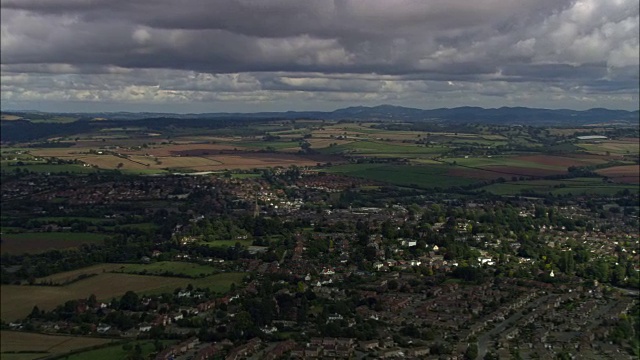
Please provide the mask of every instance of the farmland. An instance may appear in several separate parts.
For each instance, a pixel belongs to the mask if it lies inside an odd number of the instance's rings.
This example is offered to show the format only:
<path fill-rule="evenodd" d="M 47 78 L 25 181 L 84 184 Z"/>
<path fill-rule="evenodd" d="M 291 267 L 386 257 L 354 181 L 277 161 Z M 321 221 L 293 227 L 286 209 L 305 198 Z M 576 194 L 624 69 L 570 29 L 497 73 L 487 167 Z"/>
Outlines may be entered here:
<path fill-rule="evenodd" d="M 432 157 L 436 154 L 441 154 L 446 149 L 443 147 L 427 147 L 414 144 L 389 143 L 374 141 L 354 141 L 346 144 L 327 148 L 325 151 L 332 154 L 345 153 L 352 155 L 364 156 L 389 157 Z"/>
<path fill-rule="evenodd" d="M 82 244 L 89 243 L 101 243 L 108 235 L 92 233 L 58 232 L 26 232 L 24 233 L 9 233 L 0 235 L 1 242 L 0 245 L 0 252 L 12 254 L 33 253 L 37 253 L 55 249 L 65 249 L 74 248 Z"/>
<path fill-rule="evenodd" d="M 81 277 L 86 277 L 117 270 L 123 266 L 123 264 L 107 263 L 103 263 L 71 271 L 59 273 L 49 276 L 36 279 L 35 284 L 47 284 L 60 285 L 77 279 Z"/>
<path fill-rule="evenodd" d="M 614 182 L 629 183 L 636 183 L 636 184 L 640 182 L 640 165 L 628 165 L 626 166 L 620 166 L 612 167 L 604 169 L 598 171 L 598 174 L 605 176 L 609 179 Z"/>
<path fill-rule="evenodd" d="M 419 342 L 445 357 L 470 348 L 471 334 L 457 335 L 461 329 L 477 329 L 478 338 L 490 338 L 493 332 L 484 320 L 500 323 L 499 317 L 514 309 L 524 310 L 521 322 L 510 323 L 506 330 L 521 329 L 526 317 L 551 328 L 573 336 L 575 311 L 588 314 L 584 304 L 613 320 L 605 324 L 598 317 L 593 324 L 615 334 L 628 302 L 606 287 L 637 288 L 638 156 L 624 147 L 631 147 L 626 129 L 578 128 L 567 134 L 529 125 L 481 125 L 430 121 L 271 120 L 262 122 L 151 119 L 145 123 L 118 121 L 100 130 L 98 125 L 77 136 L 55 134 L 46 141 L 14 142 L 2 153 L 3 171 L 2 260 L 0 316 L 8 327 L 50 333 L 101 335 L 120 341 L 68 355 L 70 360 L 132 358 L 131 346 L 145 358 L 159 346 L 155 339 L 184 340 L 196 333 L 205 346 L 228 338 L 236 348 L 257 337 L 263 341 L 260 351 L 246 356 L 260 359 L 278 347 L 272 340 L 291 339 L 303 348 L 308 337 L 373 339 L 392 329 L 395 346 Z M 30 172 L 33 167 L 51 168 L 82 167 L 95 173 Z M 30 358 L 48 355 L 34 346 L 31 353 L 3 354 L 3 358 Z M 610 140 L 588 142 L 575 137 L 599 131 Z M 426 332 L 408 327 L 417 315 L 430 324 Z M 551 305 L 562 295 L 570 299 L 560 310 Z M 525 310 L 533 307 L 550 311 L 538 314 Z M 532 333 L 527 332 L 517 340 L 523 344 Z M 180 356 L 190 358 L 196 349 Z"/>
<path fill-rule="evenodd" d="M 154 151 L 148 152 L 144 149 L 123 151 L 118 153 L 96 152 L 90 153 L 92 149 L 85 148 L 51 149 L 40 149 L 31 151 L 33 155 L 48 158 L 54 157 L 66 160 L 76 160 L 92 166 L 84 168 L 80 165 L 70 165 L 82 169 L 86 172 L 95 171 L 93 167 L 103 169 L 137 172 L 156 172 L 182 170 L 195 171 L 217 171 L 231 169 L 243 169 L 264 168 L 280 166 L 285 167 L 292 165 L 307 166 L 314 166 L 319 163 L 338 161 L 336 157 L 317 155 L 303 155 L 283 153 L 231 150 L 223 151 L 212 151 L 209 147 L 198 144 L 187 146 L 182 145 L 178 150 L 167 149 L 155 151 L 158 153 L 167 153 L 172 155 L 162 156 L 151 155 Z M 71 168 L 62 168 L 58 171 L 71 171 Z"/>
<path fill-rule="evenodd" d="M 124 359 L 129 355 L 129 351 L 123 349 L 121 344 L 111 346 L 101 347 L 102 348 L 78 353 L 68 356 L 67 360 L 101 360 Z M 134 341 L 127 344 L 133 347 L 139 345 L 142 351 L 141 353 L 144 358 L 146 358 L 156 350 L 152 341 L 146 340 L 148 341 Z M 175 342 L 166 340 L 161 342 L 166 345 Z"/>
<path fill-rule="evenodd" d="M 240 240 L 226 240 L 204 241 L 199 244 L 201 244 L 206 245 L 212 247 L 227 247 L 234 246 L 239 243 L 240 245 L 245 246 L 249 246 L 252 244 L 252 240 L 242 240 L 238 239 Z"/>
<path fill-rule="evenodd" d="M 371 180 L 390 183 L 405 186 L 415 186 L 425 188 L 440 187 L 444 184 L 451 186 L 468 185 L 474 181 L 470 179 L 460 178 L 453 178 L 448 176 L 449 166 L 443 165 L 398 165 L 376 164 L 349 164 L 330 168 L 328 172 L 344 174 L 350 176 L 359 177 Z"/>
<path fill-rule="evenodd" d="M 85 298 L 94 293 L 98 299 L 107 300 L 123 295 L 126 291 L 133 290 L 139 293 L 154 294 L 165 292 L 170 292 L 179 287 L 184 287 L 191 283 L 194 287 L 207 287 L 216 292 L 226 292 L 232 283 L 240 283 L 244 275 L 243 273 L 223 273 L 197 279 L 190 279 L 170 277 L 136 275 L 116 273 L 100 273 L 94 276 L 63 286 L 38 286 L 16 285 L 2 285 L 1 290 L 0 313 L 2 320 L 9 321 L 25 317 L 32 310 L 33 306 L 37 306 L 41 309 L 50 310 L 66 301 L 81 298 Z M 68 277 L 68 274 L 63 273 L 55 275 L 61 278 Z"/>
<path fill-rule="evenodd" d="M 479 191 L 486 191 L 498 195 L 546 194 L 561 195 L 566 195 L 570 194 L 575 195 L 585 194 L 590 195 L 614 195 L 619 192 L 626 190 L 634 192 L 638 192 L 638 187 L 633 185 L 611 184 L 605 183 L 599 178 L 576 178 L 564 180 L 531 180 L 493 184 L 480 188 Z"/>
<path fill-rule="evenodd" d="M 640 151 L 640 139 L 636 138 L 622 138 L 624 139 L 612 140 L 608 140 L 595 142 L 583 143 L 582 142 L 577 144 L 581 148 L 593 153 L 608 155 L 626 155 L 633 154 L 637 155 Z"/>
<path fill-rule="evenodd" d="M 449 176 L 463 178 L 456 184 L 467 184 L 469 179 L 474 181 L 514 176 L 541 177 L 566 173 L 568 167 L 579 167 L 599 165 L 615 160 L 633 160 L 630 156 L 638 153 L 638 139 L 634 137 L 591 142 L 576 139 L 574 135 L 581 132 L 583 128 L 539 130 L 514 127 L 495 127 L 487 125 L 451 127 L 424 126 L 409 123 L 393 125 L 372 121 L 341 122 L 310 120 L 278 120 L 257 123 L 250 127 L 232 127 L 206 131 L 199 129 L 182 128 L 168 132 L 130 124 L 123 124 L 72 137 L 57 139 L 65 146 L 28 148 L 28 144 L 14 144 L 13 149 L 20 149 L 20 156 L 47 160 L 58 159 L 68 162 L 76 161 L 80 164 L 53 165 L 49 164 L 24 164 L 20 169 L 45 172 L 73 171 L 82 173 L 102 170 L 118 170 L 127 174 L 147 174 L 239 171 L 293 166 L 339 165 L 332 172 L 348 174 L 342 166 L 350 160 L 384 159 L 398 165 L 433 165 L 433 159 L 460 166 L 447 171 Z M 373 175 L 370 169 L 359 176 L 385 181 L 391 178 L 380 168 Z M 419 183 L 413 179 L 391 179 L 393 183 L 407 185 L 430 182 L 429 178 Z M 606 132 L 607 128 L 595 127 L 587 130 Z M 3 169 L 12 169 L 4 163 Z M 428 170 L 418 169 L 423 174 Z"/>
<path fill-rule="evenodd" d="M 174 276 L 184 276 L 192 278 L 200 278 L 217 273 L 218 272 L 214 267 L 206 265 L 202 265 L 186 262 L 163 261 L 147 264 L 123 264 L 111 271 L 134 274 L 140 274 Z"/>
<path fill-rule="evenodd" d="M 0 346 L 2 350 L 1 359 L 19 360 L 36 359 L 47 356 L 63 354 L 85 348 L 100 345 L 107 344 L 113 340 L 96 338 L 67 336 L 47 335 L 31 333 L 8 331 L 0 331 Z"/>

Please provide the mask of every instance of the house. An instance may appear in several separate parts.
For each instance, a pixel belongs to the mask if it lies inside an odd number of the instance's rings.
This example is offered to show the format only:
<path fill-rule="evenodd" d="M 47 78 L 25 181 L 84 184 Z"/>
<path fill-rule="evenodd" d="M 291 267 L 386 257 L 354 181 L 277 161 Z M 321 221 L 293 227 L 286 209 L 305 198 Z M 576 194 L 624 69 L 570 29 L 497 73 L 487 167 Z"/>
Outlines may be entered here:
<path fill-rule="evenodd" d="M 378 340 L 371 340 L 367 341 L 360 341 L 359 343 L 359 347 L 363 350 L 370 350 L 374 349 L 379 346 L 379 344 Z"/>
<path fill-rule="evenodd" d="M 189 297 L 191 296 L 191 292 L 189 291 L 181 291 L 176 295 L 180 298 L 185 297 Z"/>
<path fill-rule="evenodd" d="M 407 352 L 408 356 L 413 357 L 428 355 L 430 352 L 430 348 L 426 346 L 422 347 L 420 347 L 409 349 Z"/>
<path fill-rule="evenodd" d="M 402 349 L 391 349 L 389 350 L 385 350 L 380 352 L 379 355 L 380 358 L 385 358 L 400 357 L 404 357 L 404 352 L 403 354 Z"/>
<path fill-rule="evenodd" d="M 322 273 L 322 275 L 331 275 L 335 274 L 335 271 L 331 268 L 323 268 Z"/>
<path fill-rule="evenodd" d="M 111 326 L 106 324 L 99 324 L 96 329 L 97 332 L 101 333 L 105 333 L 111 329 Z"/>

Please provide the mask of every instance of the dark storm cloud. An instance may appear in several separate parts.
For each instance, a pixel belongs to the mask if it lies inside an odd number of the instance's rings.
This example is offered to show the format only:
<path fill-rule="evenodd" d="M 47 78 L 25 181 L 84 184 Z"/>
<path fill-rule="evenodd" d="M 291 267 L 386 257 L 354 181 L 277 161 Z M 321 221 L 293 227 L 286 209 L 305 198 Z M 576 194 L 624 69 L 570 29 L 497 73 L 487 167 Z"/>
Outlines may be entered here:
<path fill-rule="evenodd" d="M 87 99 L 93 101 L 181 102 L 237 99 L 263 101 L 303 98 L 315 101 L 351 101 L 359 96 L 371 102 L 403 98 L 416 102 L 425 97 L 440 98 L 452 93 L 472 99 L 521 91 L 523 100 L 541 101 L 553 94 L 554 99 L 572 98 L 572 91 L 584 96 L 610 93 L 633 102 L 638 95 L 638 2 L 634 0 L 482 0 L 471 2 L 440 0 L 350 0 L 316 1 L 282 0 L 191 1 L 58 0 L 2 0 L 2 99 Z"/>

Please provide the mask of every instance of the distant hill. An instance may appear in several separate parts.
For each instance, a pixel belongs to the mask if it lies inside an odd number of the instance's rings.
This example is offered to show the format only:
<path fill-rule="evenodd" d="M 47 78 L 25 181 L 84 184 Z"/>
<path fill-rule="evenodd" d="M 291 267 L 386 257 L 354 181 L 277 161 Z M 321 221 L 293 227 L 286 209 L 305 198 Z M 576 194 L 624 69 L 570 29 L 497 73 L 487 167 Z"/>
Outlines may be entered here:
<path fill-rule="evenodd" d="M 373 107 L 355 106 L 327 112 L 315 111 L 262 112 L 256 113 L 213 113 L 191 114 L 115 112 L 111 113 L 46 113 L 35 111 L 2 111 L 2 118 L 12 121 L 1 120 L 1 140 L 6 141 L 22 141 L 56 135 L 68 135 L 93 129 L 123 126 L 122 122 L 136 121 L 139 126 L 157 127 L 161 126 L 206 127 L 214 128 L 228 125 L 235 122 L 245 124 L 257 121 L 286 119 L 353 120 L 420 122 L 428 122 L 448 124 L 476 123 L 508 125 L 559 126 L 581 126 L 595 124 L 606 124 L 620 126 L 638 126 L 640 122 L 640 112 L 597 108 L 581 111 L 563 109 L 559 110 L 519 107 L 484 108 L 474 107 L 440 108 L 428 110 L 388 105 L 381 105 Z M 78 118 L 75 122 L 64 124 L 40 123 L 54 117 Z M 105 120 L 96 121 L 97 118 Z"/>

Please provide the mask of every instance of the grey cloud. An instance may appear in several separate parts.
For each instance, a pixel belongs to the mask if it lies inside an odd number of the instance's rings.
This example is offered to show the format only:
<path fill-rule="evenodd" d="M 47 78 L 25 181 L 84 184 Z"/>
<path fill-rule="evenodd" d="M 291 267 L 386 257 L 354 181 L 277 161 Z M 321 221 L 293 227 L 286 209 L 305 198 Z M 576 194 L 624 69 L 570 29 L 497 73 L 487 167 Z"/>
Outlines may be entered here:
<path fill-rule="evenodd" d="M 454 2 L 442 0 L 344 0 L 322 1 L 274 0 L 177 1 L 71 0 L 2 0 L 1 51 L 3 97 L 37 98 L 66 91 L 71 95 L 86 90 L 96 91 L 98 99 L 125 99 L 128 93 L 133 101 L 153 101 L 169 97 L 183 101 L 203 101 L 211 96 L 222 101 L 232 94 L 246 100 L 267 101 L 270 92 L 279 99 L 302 93 L 308 101 L 346 101 L 359 95 L 366 101 L 394 99 L 416 99 L 459 91 L 469 94 L 498 97 L 514 90 L 533 89 L 522 93 L 532 98 L 546 87 L 567 93 L 592 94 L 609 93 L 635 101 L 638 93 L 638 2 L 633 0 L 608 1 L 596 0 L 482 0 L 471 2 Z M 140 99 L 133 94 L 147 94 Z"/>

